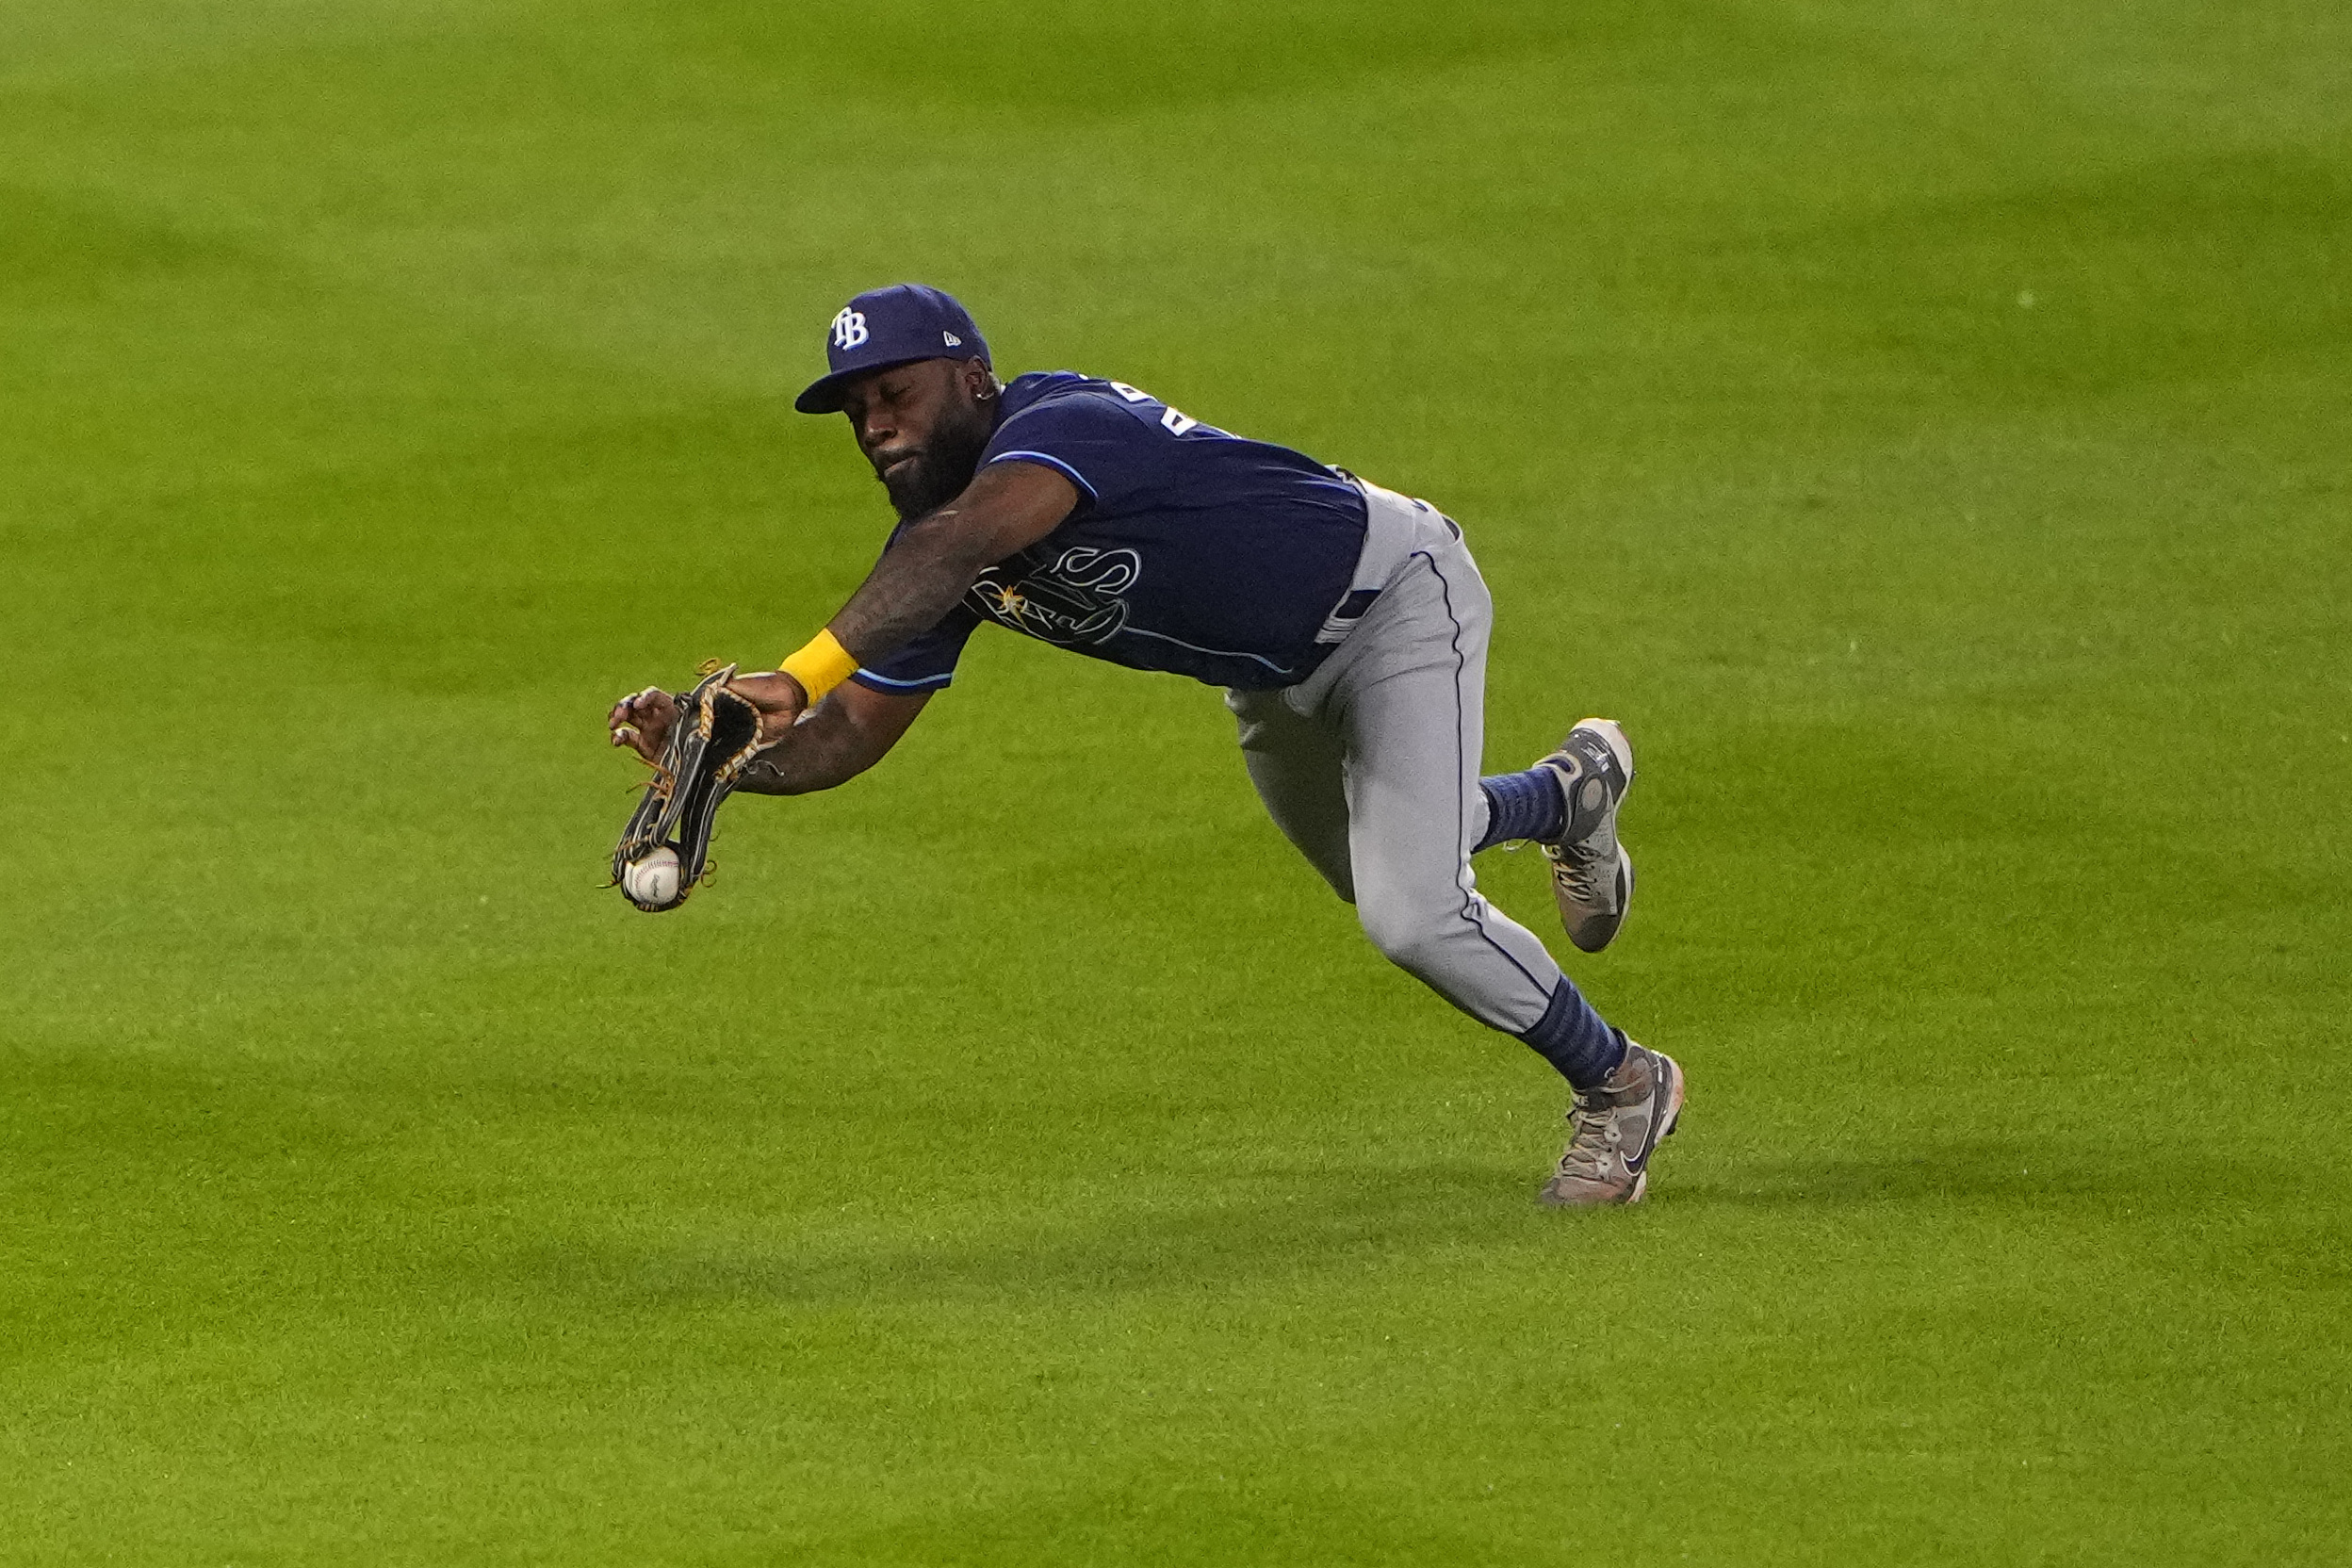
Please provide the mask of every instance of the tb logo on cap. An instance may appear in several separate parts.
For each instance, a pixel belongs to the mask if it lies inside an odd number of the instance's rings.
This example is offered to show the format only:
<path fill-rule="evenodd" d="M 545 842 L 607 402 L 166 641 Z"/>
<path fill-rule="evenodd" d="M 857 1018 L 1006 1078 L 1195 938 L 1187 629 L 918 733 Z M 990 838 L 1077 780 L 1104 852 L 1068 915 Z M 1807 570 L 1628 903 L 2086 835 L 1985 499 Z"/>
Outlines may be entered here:
<path fill-rule="evenodd" d="M 832 336 L 836 347 L 845 351 L 855 349 L 867 341 L 870 335 L 865 316 L 860 312 L 844 307 L 832 321 Z"/>

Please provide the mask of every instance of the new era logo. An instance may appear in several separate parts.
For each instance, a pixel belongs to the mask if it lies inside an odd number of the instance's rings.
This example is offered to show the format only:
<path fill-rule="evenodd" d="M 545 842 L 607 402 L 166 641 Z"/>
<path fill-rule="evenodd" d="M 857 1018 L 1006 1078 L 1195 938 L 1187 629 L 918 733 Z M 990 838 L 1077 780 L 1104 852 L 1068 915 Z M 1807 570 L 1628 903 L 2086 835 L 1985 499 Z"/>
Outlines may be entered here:
<path fill-rule="evenodd" d="M 946 347 L 962 347 L 962 339 L 953 332 L 943 331 L 942 335 Z"/>

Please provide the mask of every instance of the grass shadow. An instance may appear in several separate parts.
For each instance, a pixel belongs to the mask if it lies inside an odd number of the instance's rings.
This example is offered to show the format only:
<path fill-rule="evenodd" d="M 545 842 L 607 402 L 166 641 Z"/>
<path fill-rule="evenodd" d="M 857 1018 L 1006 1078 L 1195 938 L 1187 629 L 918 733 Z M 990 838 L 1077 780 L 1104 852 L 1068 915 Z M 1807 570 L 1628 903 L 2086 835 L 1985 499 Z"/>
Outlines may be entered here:
<path fill-rule="evenodd" d="M 1865 1157 L 1838 1155 L 1747 1163 L 1715 1176 L 1677 1181 L 1660 1191 L 1674 1205 L 1768 1209 L 1794 1206 L 1949 1205 L 2025 1210 L 2122 1201 L 2135 1197 L 2168 1201 L 2178 1197 L 2154 1163 L 2100 1163 L 2075 1150 L 2058 1151 L 1989 1141 L 1938 1147 L 1911 1153 Z"/>
<path fill-rule="evenodd" d="M 1352 1169 L 1290 1177 L 1277 1195 L 1210 1205 L 1125 1205 L 1093 1224 L 1037 1224 L 911 1240 L 811 1233 L 800 1243 L 765 1237 L 738 1246 L 629 1249 L 589 1243 L 523 1259 L 525 1270 L 545 1283 L 645 1300 L 762 1300 L 816 1306 L 972 1302 L 1049 1295 L 1108 1296 L 1181 1286 L 1217 1288 L 1242 1280 L 1331 1270 L 1354 1262 L 1371 1270 L 1452 1243 L 1484 1241 L 1534 1212 L 1523 1173 L 1470 1164 L 1427 1164 L 1405 1169 Z"/>

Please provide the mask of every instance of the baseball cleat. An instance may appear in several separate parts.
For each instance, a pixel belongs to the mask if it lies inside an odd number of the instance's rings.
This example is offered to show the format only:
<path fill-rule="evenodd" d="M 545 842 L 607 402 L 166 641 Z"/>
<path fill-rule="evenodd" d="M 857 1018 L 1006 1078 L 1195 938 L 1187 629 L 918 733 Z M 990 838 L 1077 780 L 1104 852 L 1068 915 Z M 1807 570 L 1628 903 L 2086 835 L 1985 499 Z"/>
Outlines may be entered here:
<path fill-rule="evenodd" d="M 1537 763 L 1558 775 L 1567 807 L 1564 831 L 1557 841 L 1538 841 L 1549 861 L 1556 902 L 1569 938 L 1582 952 L 1596 953 L 1609 946 L 1624 921 L 1634 888 L 1632 860 L 1616 837 L 1616 814 L 1635 775 L 1630 745 L 1621 727 L 1611 719 L 1589 718 L 1578 722 L 1556 751 Z"/>
<path fill-rule="evenodd" d="M 1627 1040 L 1625 1060 L 1602 1086 L 1576 1092 L 1568 1116 L 1570 1139 L 1554 1174 L 1539 1193 L 1539 1201 L 1550 1207 L 1580 1207 L 1640 1202 L 1645 1196 L 1648 1162 L 1658 1142 L 1674 1131 L 1684 1098 L 1684 1074 L 1673 1058 Z"/>

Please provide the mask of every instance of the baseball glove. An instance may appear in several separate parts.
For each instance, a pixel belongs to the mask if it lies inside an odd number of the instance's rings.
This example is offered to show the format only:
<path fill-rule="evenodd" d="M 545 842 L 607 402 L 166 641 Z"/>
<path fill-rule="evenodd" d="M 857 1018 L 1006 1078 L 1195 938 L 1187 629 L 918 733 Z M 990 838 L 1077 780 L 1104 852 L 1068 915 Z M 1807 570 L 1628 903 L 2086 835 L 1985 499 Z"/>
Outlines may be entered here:
<path fill-rule="evenodd" d="M 678 710 L 651 779 L 614 852 L 612 864 L 612 880 L 640 910 L 656 912 L 679 906 L 705 874 L 709 843 L 716 812 L 759 752 L 759 710 L 726 687 L 737 668 L 731 664 L 707 670 L 699 684 L 678 697 Z"/>

